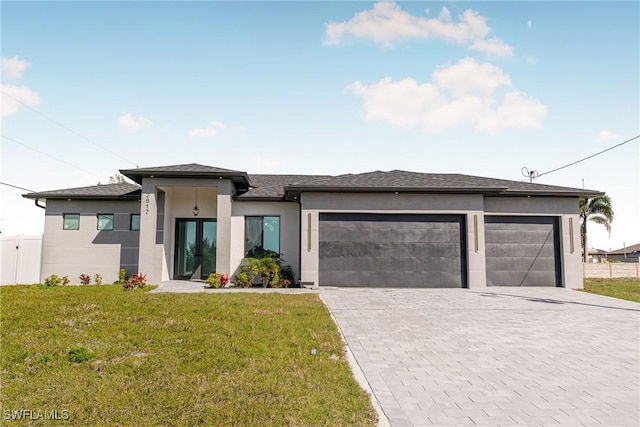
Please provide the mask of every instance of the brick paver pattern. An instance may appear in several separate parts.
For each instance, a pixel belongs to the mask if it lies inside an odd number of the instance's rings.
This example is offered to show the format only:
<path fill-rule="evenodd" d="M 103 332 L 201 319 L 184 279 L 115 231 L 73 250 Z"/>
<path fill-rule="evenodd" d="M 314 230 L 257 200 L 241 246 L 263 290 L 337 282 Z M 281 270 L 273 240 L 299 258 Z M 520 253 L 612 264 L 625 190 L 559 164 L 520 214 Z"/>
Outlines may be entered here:
<path fill-rule="evenodd" d="M 392 426 L 582 426 L 640 426 L 640 304 L 559 288 L 505 288 L 480 290 L 458 289 L 329 289 L 321 291 L 370 387 Z"/>

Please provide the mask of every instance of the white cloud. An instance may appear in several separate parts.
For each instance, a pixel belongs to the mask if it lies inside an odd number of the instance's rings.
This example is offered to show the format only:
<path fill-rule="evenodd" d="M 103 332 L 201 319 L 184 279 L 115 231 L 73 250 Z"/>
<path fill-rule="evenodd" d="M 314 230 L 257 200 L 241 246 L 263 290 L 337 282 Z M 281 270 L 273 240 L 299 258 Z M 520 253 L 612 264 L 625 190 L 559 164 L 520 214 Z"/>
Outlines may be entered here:
<path fill-rule="evenodd" d="M 135 117 L 132 113 L 128 113 L 123 115 L 118 118 L 118 125 L 123 128 L 128 129 L 139 129 L 143 127 L 151 125 L 152 121 L 147 118 L 143 117 Z"/>
<path fill-rule="evenodd" d="M 490 39 L 479 39 L 473 42 L 469 49 L 473 50 L 478 51 L 483 53 L 490 57 L 510 57 L 513 53 L 513 48 L 495 37 Z"/>
<path fill-rule="evenodd" d="M 502 86 L 510 86 L 512 83 L 510 78 L 501 68 L 489 63 L 478 63 L 475 59 L 469 58 L 463 58 L 455 64 L 451 66 L 440 68 L 432 73 L 432 78 L 435 84 L 441 89 L 452 93 L 456 96 L 463 96 L 467 94 L 485 96 L 491 95 L 498 88 Z"/>
<path fill-rule="evenodd" d="M 622 136 L 620 134 L 610 131 L 603 131 L 599 133 L 598 137 L 598 141 L 601 142 L 606 142 L 620 139 Z"/>
<path fill-rule="evenodd" d="M 22 75 L 26 69 L 31 67 L 31 65 L 28 61 L 21 60 L 17 55 L 12 58 L 8 58 L 4 57 L 1 58 L 1 68 L 2 78 L 9 79 L 18 79 L 22 77 Z"/>
<path fill-rule="evenodd" d="M 502 103 L 499 107 L 493 110 L 489 110 L 477 123 L 476 129 L 482 131 L 492 134 L 499 130 L 510 128 L 537 129 L 541 128 L 547 112 L 547 107 L 538 100 L 518 90 L 513 90 L 506 94 Z"/>
<path fill-rule="evenodd" d="M 187 135 L 192 138 L 214 138 L 218 136 L 221 132 L 227 129 L 226 125 L 218 121 L 212 121 L 208 126 L 204 128 L 200 128 L 192 129 L 188 131 Z"/>
<path fill-rule="evenodd" d="M 20 86 L 1 84 L 0 89 L 3 92 L 2 97 L 2 102 L 0 108 L 0 117 L 6 117 L 16 113 L 21 106 L 20 102 L 28 106 L 34 106 L 40 104 L 41 100 L 40 96 L 29 88 L 25 86 Z M 8 94 L 10 96 L 6 96 L 4 93 Z"/>
<path fill-rule="evenodd" d="M 527 24 L 527 28 L 530 29 L 532 28 L 532 21 L 529 19 L 526 24 Z"/>
<path fill-rule="evenodd" d="M 535 129 L 540 128 L 547 112 L 547 107 L 538 100 L 512 88 L 511 78 L 497 66 L 487 63 L 478 63 L 475 59 L 465 58 L 455 64 L 435 70 L 432 74 L 431 82 L 419 83 L 410 77 L 395 82 L 389 77 L 368 85 L 356 81 L 347 88 L 363 100 L 364 115 L 367 120 L 386 122 L 404 129 L 421 128 L 428 131 L 437 131 L 461 125 L 473 125 L 476 130 L 491 134 L 503 129 L 512 128 L 522 128 Z"/>
<path fill-rule="evenodd" d="M 491 27 L 487 25 L 487 18 L 470 9 L 464 11 L 458 18 L 458 22 L 454 22 L 448 9 L 444 6 L 437 18 L 426 18 L 412 15 L 402 9 L 395 2 L 377 2 L 372 9 L 359 12 L 347 21 L 339 22 L 331 22 L 326 25 L 324 45 L 338 45 L 348 38 L 360 38 L 370 40 L 385 47 L 391 47 L 397 42 L 412 39 L 439 39 L 460 44 L 469 44 L 473 50 L 479 51 L 494 56 L 508 56 L 512 54 L 513 49 L 495 37 L 487 38 L 492 32 Z"/>

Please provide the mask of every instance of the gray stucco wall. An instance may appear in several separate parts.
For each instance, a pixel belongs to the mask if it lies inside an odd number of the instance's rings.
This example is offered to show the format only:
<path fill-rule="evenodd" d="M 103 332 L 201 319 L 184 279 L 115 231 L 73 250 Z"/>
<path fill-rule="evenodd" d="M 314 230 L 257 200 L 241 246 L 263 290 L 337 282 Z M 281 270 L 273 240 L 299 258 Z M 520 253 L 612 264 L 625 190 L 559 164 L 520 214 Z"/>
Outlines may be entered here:
<path fill-rule="evenodd" d="M 245 216 L 280 216 L 280 250 L 283 260 L 292 267 L 297 279 L 300 279 L 300 245 L 299 241 L 300 225 L 300 207 L 298 203 L 290 202 L 234 202 L 232 206 L 231 259 L 232 272 L 235 272 L 241 261 L 244 256 Z"/>
<path fill-rule="evenodd" d="M 559 217 L 561 266 L 562 272 L 562 285 L 567 288 L 574 289 L 583 289 L 583 277 L 581 255 L 580 224 L 579 213 L 579 197 L 485 197 L 485 211 L 487 215 L 495 214 L 500 215 L 555 216 Z"/>
<path fill-rule="evenodd" d="M 467 285 L 471 288 L 481 288 L 486 286 L 484 239 L 484 208 L 482 195 L 466 194 L 432 194 L 354 193 L 316 193 L 303 193 L 301 197 L 301 280 L 319 284 L 319 212 L 352 212 L 423 214 L 460 214 L 465 216 L 467 257 Z"/>
<path fill-rule="evenodd" d="M 67 275 L 72 283 L 78 283 L 80 274 L 86 274 L 92 276 L 97 273 L 102 275 L 103 283 L 110 283 L 118 280 L 118 271 L 122 268 L 126 269 L 128 276 L 138 271 L 138 247 L 139 231 L 130 231 L 130 214 L 140 214 L 140 203 L 136 201 L 64 200 L 47 200 L 46 205 L 42 260 L 41 280 L 53 274 L 61 276 Z M 80 213 L 80 223 L 79 230 L 63 230 L 63 213 Z M 114 230 L 97 230 L 97 213 L 104 214 L 114 214 Z"/>

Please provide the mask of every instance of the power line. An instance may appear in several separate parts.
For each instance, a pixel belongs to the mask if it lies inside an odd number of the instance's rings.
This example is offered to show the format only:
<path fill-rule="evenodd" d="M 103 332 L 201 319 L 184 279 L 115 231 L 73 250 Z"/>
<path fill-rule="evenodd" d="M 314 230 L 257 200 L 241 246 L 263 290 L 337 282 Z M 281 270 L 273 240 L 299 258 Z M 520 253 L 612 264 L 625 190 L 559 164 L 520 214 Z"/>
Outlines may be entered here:
<path fill-rule="evenodd" d="M 530 182 L 539 177 L 545 175 L 564 169 L 607 152 L 637 139 L 640 138 L 640 135 L 636 135 L 636 136 L 629 139 L 606 149 L 581 159 L 560 167 L 554 169 L 543 173 L 539 173 L 535 170 L 530 170 L 525 167 L 522 168 L 521 171 L 523 175 L 529 178 Z"/>
<path fill-rule="evenodd" d="M 129 160 L 123 157 L 115 152 L 110 150 L 102 145 L 84 136 L 65 125 L 37 110 L 24 103 L 18 99 L 12 96 L 1 90 L 0 89 L 0 93 L 12 99 L 26 108 L 36 113 L 66 130 L 90 143 L 100 148 L 106 152 L 119 158 L 138 167 L 136 163 Z"/>
<path fill-rule="evenodd" d="M 9 137 L 2 135 L 2 138 L 23 146 L 34 151 L 51 158 L 57 161 L 65 164 L 76 169 L 94 176 L 100 179 L 104 179 L 105 178 L 95 174 L 94 173 L 63 160 L 51 155 L 39 150 L 21 142 Z"/>
<path fill-rule="evenodd" d="M 552 173 L 557 171 L 574 165 L 609 151 L 628 143 L 636 139 L 640 138 L 640 134 L 634 137 L 613 146 L 594 154 L 561 167 L 554 169 L 550 171 L 539 174 L 535 177 L 538 177 Z"/>
<path fill-rule="evenodd" d="M 1 185 L 3 185 L 14 188 L 30 192 L 34 192 L 36 191 L 32 190 L 21 187 L 7 183 L 4 182 L 0 182 Z"/>

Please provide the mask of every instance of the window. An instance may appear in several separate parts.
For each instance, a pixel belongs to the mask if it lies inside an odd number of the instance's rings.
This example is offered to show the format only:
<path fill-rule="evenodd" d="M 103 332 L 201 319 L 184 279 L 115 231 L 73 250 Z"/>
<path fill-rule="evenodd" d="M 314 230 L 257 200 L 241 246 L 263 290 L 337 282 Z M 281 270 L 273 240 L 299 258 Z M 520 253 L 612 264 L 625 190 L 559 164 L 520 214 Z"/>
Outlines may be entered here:
<path fill-rule="evenodd" d="M 78 214 L 73 214 L 65 213 L 67 214 L 63 214 L 63 230 L 79 230 L 80 215 Z"/>
<path fill-rule="evenodd" d="M 97 214 L 97 229 L 100 230 L 113 230 L 114 228 L 114 215 L 112 214 Z"/>
<path fill-rule="evenodd" d="M 141 230 L 140 229 L 140 214 L 131 214 L 130 219 L 130 230 L 135 231 Z"/>
<path fill-rule="evenodd" d="M 245 256 L 249 257 L 266 250 L 272 251 L 280 253 L 280 216 L 247 216 L 245 219 Z"/>

